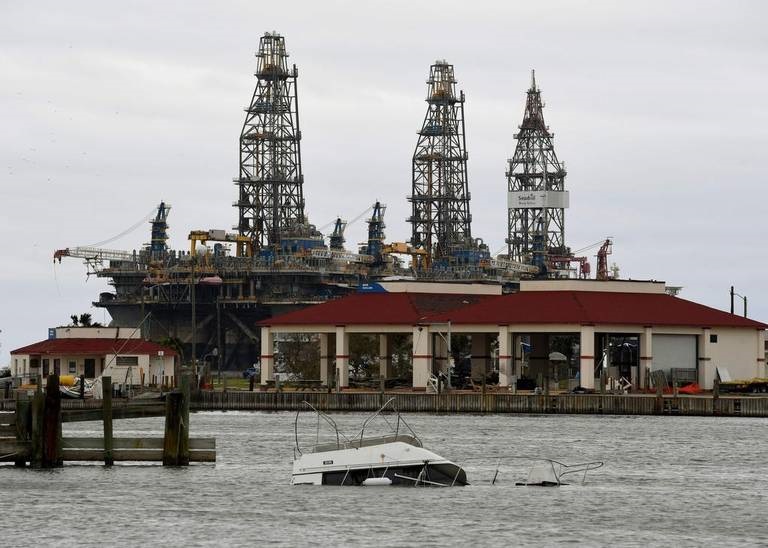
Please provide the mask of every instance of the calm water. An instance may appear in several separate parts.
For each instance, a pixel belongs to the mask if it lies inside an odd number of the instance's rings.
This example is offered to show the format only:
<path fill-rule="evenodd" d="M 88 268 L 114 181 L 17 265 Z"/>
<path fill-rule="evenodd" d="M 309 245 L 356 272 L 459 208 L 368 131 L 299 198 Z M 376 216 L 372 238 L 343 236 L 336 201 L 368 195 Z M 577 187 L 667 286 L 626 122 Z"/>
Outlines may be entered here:
<path fill-rule="evenodd" d="M 219 463 L 178 469 L 139 465 L 119 465 L 109 469 L 99 465 L 68 466 L 56 471 L 32 471 L 0 466 L 0 539 L 12 531 L 10 546 L 70 545 L 179 546 L 455 546 L 548 545 L 561 544 L 659 546 L 768 544 L 768 419 L 552 416 L 449 416 L 409 415 L 405 417 L 430 450 L 457 461 L 486 453 L 536 455 L 567 461 L 604 460 L 607 466 L 590 474 L 586 484 L 549 488 L 513 487 L 510 482 L 450 489 L 334 487 L 290 487 L 293 440 L 293 413 L 193 413 L 192 435 L 217 437 Z M 116 435 L 162 435 L 162 418 L 115 421 Z M 98 435 L 94 423 L 65 425 L 65 434 Z M 334 415 L 340 425 L 353 432 L 365 415 Z"/>

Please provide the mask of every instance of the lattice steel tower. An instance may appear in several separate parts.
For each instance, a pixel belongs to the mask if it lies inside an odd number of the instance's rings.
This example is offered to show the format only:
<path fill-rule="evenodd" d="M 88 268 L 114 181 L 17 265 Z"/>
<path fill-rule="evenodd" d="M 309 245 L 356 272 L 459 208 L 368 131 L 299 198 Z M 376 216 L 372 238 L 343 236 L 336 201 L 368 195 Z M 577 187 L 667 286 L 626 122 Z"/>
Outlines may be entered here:
<path fill-rule="evenodd" d="M 527 93 L 525 112 L 518 132 L 514 137 L 517 141 L 513 158 L 508 161 L 508 236 L 507 241 L 510 260 L 529 263 L 545 263 L 547 254 L 568 254 L 565 247 L 564 212 L 568 205 L 568 192 L 564 190 L 565 168 L 558 160 L 552 142 L 553 136 L 544 122 L 541 96 L 536 84 L 534 71 L 532 71 L 531 86 Z"/>
<path fill-rule="evenodd" d="M 276 33 L 265 33 L 260 40 L 256 73 L 257 83 L 245 119 L 240 138 L 240 174 L 235 181 L 239 187 L 239 200 L 234 204 L 238 209 L 239 219 L 237 228 L 240 234 L 251 238 L 256 248 L 279 245 L 281 234 L 288 229 L 305 223 L 301 162 L 297 88 L 297 70 L 295 64 L 289 69 L 284 38 Z"/>
<path fill-rule="evenodd" d="M 441 59 L 430 67 L 427 101 L 428 107 L 412 160 L 412 195 L 408 198 L 412 205 L 412 215 L 408 220 L 412 225 L 411 245 L 426 249 L 425 267 L 429 268 L 433 261 L 449 260 L 456 249 L 471 246 L 471 221 L 467 175 L 467 158 L 464 125 L 464 94 L 462 90 L 457 97 L 453 66 Z"/>

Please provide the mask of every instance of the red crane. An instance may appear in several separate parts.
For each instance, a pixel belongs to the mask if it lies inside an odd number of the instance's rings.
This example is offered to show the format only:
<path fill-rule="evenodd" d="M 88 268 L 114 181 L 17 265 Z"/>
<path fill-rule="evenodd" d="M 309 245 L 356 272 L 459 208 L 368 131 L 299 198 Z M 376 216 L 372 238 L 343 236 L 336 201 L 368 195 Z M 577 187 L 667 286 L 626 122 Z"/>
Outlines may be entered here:
<path fill-rule="evenodd" d="M 597 267 L 596 280 L 607 280 L 612 278 L 608 271 L 608 263 L 607 256 L 612 253 L 612 240 L 608 237 L 602 244 L 597 253 Z"/>

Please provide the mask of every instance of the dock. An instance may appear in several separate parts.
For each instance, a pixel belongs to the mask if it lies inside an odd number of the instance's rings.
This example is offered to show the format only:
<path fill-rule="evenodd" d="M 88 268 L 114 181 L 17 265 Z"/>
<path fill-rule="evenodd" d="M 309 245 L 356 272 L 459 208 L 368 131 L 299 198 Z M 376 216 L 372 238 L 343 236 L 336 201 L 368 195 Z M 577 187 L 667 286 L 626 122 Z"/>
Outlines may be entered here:
<path fill-rule="evenodd" d="M 216 462 L 216 444 L 214 438 L 190 438 L 189 416 L 190 404 L 189 377 L 182 377 L 181 388 L 165 395 L 165 401 L 122 401 L 113 406 L 111 378 L 104 377 L 102 400 L 62 400 L 57 375 L 50 375 L 44 393 L 40 385 L 32 397 L 0 401 L 0 462 L 14 462 L 17 467 L 52 468 L 61 466 L 66 462 L 103 462 L 106 466 L 119 462 L 159 462 L 171 466 L 184 466 L 194 462 Z M 165 416 L 164 437 L 114 437 L 113 432 L 113 419 L 143 417 Z M 62 437 L 62 422 L 89 421 L 103 421 L 103 437 Z"/>
<path fill-rule="evenodd" d="M 699 395 L 695 396 L 642 394 L 562 394 L 550 395 L 462 392 L 436 394 L 420 392 L 335 392 L 301 391 L 291 392 L 202 391 L 193 396 L 191 407 L 194 411 L 215 410 L 225 411 L 232 410 L 297 411 L 305 400 L 321 411 L 352 412 L 374 412 L 389 398 L 394 398 L 398 411 L 405 412 L 456 414 L 465 413 L 476 414 L 493 413 L 629 415 L 756 417 L 768 417 L 768 397 L 743 395 L 735 396 Z"/>

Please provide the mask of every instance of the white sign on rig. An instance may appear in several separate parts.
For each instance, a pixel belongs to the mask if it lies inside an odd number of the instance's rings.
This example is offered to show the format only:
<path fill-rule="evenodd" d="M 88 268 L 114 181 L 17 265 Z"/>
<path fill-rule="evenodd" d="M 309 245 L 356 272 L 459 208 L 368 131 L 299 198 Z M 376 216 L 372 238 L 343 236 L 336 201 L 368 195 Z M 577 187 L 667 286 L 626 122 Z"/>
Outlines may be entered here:
<path fill-rule="evenodd" d="M 510 191 L 508 194 L 508 209 L 545 208 L 569 208 L 569 191 Z"/>

